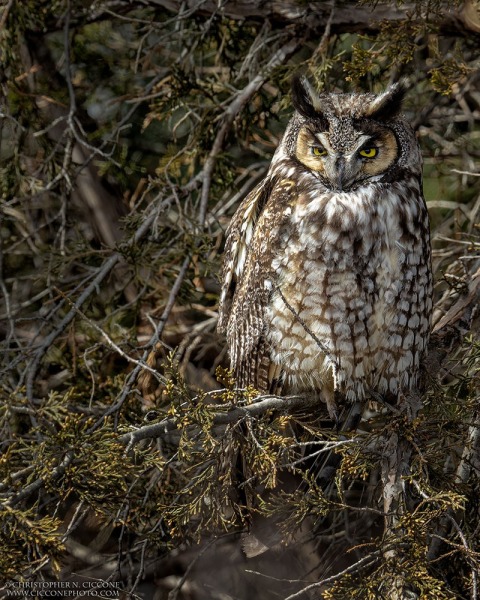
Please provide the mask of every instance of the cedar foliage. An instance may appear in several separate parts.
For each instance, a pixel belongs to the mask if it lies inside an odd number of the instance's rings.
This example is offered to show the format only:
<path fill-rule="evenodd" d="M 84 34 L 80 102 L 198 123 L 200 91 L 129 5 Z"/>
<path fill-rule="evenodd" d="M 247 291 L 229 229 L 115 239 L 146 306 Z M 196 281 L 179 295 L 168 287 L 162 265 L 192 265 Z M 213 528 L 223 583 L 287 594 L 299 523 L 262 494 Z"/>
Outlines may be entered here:
<path fill-rule="evenodd" d="M 223 9 L 170 2 L 26 1 L 5 3 L 1 16 L 0 267 L 2 354 L 0 397 L 0 579 L 25 582 L 88 577 L 120 582 L 130 597 L 183 598 L 394 598 L 479 598 L 479 588 L 479 380 L 480 346 L 478 335 L 480 181 L 474 165 L 480 155 L 479 26 L 474 5 L 423 1 L 392 7 L 396 18 L 377 22 L 378 3 L 341 3 L 317 8 L 298 2 L 313 20 L 276 13 L 238 18 L 232 0 Z M 230 374 L 223 341 L 215 334 L 219 268 L 225 229 L 237 204 L 264 174 L 290 114 L 289 81 L 302 68 L 321 90 L 381 90 L 390 82 L 406 76 L 410 87 L 404 110 L 418 131 L 425 160 L 425 193 L 432 220 L 436 302 L 435 321 L 443 335 L 434 338 L 427 371 L 427 391 L 415 416 L 381 409 L 356 432 L 337 433 L 323 408 L 300 399 L 256 398 L 255 389 L 237 390 Z M 391 436 L 408 446 L 407 497 L 393 528 L 383 527 L 381 464 Z M 256 512 L 279 527 L 276 550 L 246 562 L 239 537 L 252 520 L 244 500 L 255 495 Z M 343 460 L 327 493 L 315 478 L 315 458 L 334 446 Z M 373 8 L 367 24 L 339 24 L 336 14 Z M 252 480 L 242 480 L 236 471 L 242 461 Z M 461 306 L 458 319 L 449 309 Z"/>

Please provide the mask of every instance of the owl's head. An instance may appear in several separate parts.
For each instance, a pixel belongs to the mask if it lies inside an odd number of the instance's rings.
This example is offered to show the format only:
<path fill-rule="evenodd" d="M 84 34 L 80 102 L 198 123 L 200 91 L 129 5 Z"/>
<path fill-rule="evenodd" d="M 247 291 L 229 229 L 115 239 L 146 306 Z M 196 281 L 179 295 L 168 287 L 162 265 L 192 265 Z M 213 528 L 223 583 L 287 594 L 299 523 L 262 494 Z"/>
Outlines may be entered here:
<path fill-rule="evenodd" d="M 296 77 L 292 85 L 292 100 L 297 113 L 292 120 L 294 126 L 287 130 L 285 140 L 288 154 L 293 157 L 322 181 L 325 186 L 333 191 L 346 191 L 372 181 L 388 181 L 399 168 L 421 162 L 413 132 L 399 115 L 405 90 L 401 84 L 394 84 L 382 94 L 318 94 L 305 77 Z"/>

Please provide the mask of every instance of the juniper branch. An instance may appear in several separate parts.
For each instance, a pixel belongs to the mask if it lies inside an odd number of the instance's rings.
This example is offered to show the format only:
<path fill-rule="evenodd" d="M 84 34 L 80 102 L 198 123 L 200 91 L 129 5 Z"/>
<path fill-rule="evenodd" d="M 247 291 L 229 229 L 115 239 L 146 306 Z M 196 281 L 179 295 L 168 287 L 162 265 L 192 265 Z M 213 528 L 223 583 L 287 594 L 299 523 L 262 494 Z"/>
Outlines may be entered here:
<path fill-rule="evenodd" d="M 33 391 L 34 381 L 42 360 L 45 354 L 60 334 L 65 331 L 68 326 L 73 320 L 85 302 L 92 296 L 98 292 L 99 287 L 102 282 L 112 270 L 123 258 L 123 254 L 117 251 L 110 256 L 99 269 L 91 282 L 79 296 L 73 304 L 73 306 L 70 310 L 55 328 L 47 335 L 42 344 L 36 351 L 35 354 L 28 367 L 28 374 L 26 382 L 26 389 L 28 400 L 33 401 Z M 152 207 L 133 236 L 123 245 L 127 249 L 134 246 L 149 232 L 152 225 L 157 217 L 159 207 Z M 171 202 L 171 198 L 164 200 L 161 206 L 166 206 Z"/>
<path fill-rule="evenodd" d="M 319 398 L 313 398 L 309 396 L 286 396 L 284 397 L 271 395 L 259 397 L 251 404 L 242 407 L 236 406 L 226 406 L 227 410 L 220 412 L 218 406 L 214 407 L 217 411 L 213 413 L 212 418 L 212 424 L 215 426 L 232 424 L 241 420 L 246 417 L 258 417 L 270 411 L 289 411 L 310 406 L 319 402 Z M 160 422 L 144 426 L 131 432 L 123 434 L 119 437 L 119 441 L 127 445 L 126 451 L 144 439 L 161 437 L 167 435 L 172 431 L 178 429 L 178 419 L 173 417 L 164 419 Z"/>

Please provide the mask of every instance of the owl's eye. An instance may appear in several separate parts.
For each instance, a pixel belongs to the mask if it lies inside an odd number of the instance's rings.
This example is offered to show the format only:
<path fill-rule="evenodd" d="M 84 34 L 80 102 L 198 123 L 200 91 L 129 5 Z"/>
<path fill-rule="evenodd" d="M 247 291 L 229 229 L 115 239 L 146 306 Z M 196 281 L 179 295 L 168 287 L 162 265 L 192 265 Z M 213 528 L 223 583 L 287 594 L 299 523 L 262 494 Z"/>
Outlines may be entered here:
<path fill-rule="evenodd" d="M 377 154 L 378 152 L 377 148 L 373 147 L 368 147 L 359 151 L 360 156 L 367 158 L 374 158 Z"/>
<path fill-rule="evenodd" d="M 319 157 L 324 156 L 328 153 L 327 152 L 323 147 L 319 146 L 312 146 L 310 149 L 311 154 L 312 154 Z"/>

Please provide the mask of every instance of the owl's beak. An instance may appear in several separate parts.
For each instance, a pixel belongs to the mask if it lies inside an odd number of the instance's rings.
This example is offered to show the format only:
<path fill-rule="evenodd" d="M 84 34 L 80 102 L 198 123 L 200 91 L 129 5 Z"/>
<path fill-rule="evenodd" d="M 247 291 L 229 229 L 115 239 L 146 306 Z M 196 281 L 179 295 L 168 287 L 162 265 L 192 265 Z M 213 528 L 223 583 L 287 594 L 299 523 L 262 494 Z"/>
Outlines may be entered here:
<path fill-rule="evenodd" d="M 333 156 L 329 156 L 325 163 L 325 174 L 330 184 L 332 191 L 338 192 L 347 191 L 352 183 L 355 179 L 350 162 L 349 157 L 342 154 L 337 154 Z"/>
<path fill-rule="evenodd" d="M 335 161 L 332 176 L 330 179 L 332 184 L 335 191 L 343 191 L 348 179 L 346 172 L 345 156 L 340 155 Z"/>

